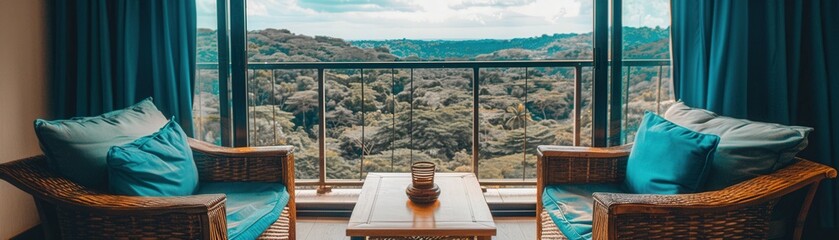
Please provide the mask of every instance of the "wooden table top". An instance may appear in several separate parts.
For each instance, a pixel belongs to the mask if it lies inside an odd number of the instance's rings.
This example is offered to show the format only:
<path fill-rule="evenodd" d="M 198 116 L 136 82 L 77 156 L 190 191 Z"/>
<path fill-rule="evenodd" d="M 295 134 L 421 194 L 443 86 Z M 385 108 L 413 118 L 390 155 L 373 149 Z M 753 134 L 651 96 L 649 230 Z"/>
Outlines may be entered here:
<path fill-rule="evenodd" d="M 492 236 L 496 234 L 496 227 L 480 186 L 474 174 L 470 173 L 435 173 L 435 183 L 441 188 L 441 193 L 436 203 L 424 205 L 413 204 L 404 192 L 411 181 L 410 173 L 368 173 L 346 231 L 347 236 Z"/>

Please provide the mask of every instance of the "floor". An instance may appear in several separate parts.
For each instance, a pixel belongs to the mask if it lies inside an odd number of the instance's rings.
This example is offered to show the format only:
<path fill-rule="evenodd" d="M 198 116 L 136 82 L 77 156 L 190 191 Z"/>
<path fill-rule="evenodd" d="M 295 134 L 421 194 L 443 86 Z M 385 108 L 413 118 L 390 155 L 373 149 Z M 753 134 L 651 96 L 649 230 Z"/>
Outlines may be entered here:
<path fill-rule="evenodd" d="M 350 219 L 344 218 L 307 217 L 309 218 L 297 218 L 297 240 L 336 240 L 349 239 L 345 234 L 345 230 L 349 220 Z M 518 217 L 501 217 L 495 219 L 497 230 L 497 235 L 492 239 L 503 240 L 523 240 L 536 239 L 536 226 L 534 218 Z"/>

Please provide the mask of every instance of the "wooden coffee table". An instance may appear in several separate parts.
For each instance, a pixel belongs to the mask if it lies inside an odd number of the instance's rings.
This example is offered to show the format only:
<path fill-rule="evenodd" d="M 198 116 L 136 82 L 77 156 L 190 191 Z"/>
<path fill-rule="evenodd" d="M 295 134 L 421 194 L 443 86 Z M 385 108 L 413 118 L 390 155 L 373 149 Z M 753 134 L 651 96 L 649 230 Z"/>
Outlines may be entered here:
<path fill-rule="evenodd" d="M 410 173 L 368 173 L 346 231 L 347 236 L 351 236 L 355 239 L 364 239 L 368 237 L 372 239 L 398 239 L 402 238 L 415 239 L 448 239 L 440 237 L 453 237 L 453 239 L 489 239 L 496 234 L 496 227 L 489 209 L 475 175 L 471 173 L 436 173 L 435 182 L 441 189 L 441 194 L 437 202 L 431 204 L 419 205 L 408 200 L 405 189 L 411 182 Z"/>

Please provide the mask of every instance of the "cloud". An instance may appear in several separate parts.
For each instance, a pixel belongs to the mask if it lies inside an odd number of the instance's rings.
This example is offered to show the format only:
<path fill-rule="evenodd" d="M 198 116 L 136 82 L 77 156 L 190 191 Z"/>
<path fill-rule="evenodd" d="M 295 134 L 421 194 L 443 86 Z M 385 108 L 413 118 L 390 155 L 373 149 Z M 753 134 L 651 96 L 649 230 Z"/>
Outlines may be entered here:
<path fill-rule="evenodd" d="M 217 8 L 215 0 L 196 0 L 196 9 L 197 23 L 199 28 L 206 28 L 215 29 L 217 25 Z"/>
<path fill-rule="evenodd" d="M 281 28 L 288 29 L 293 32 L 308 35 L 322 35 L 354 40 L 361 39 L 397 39 L 402 38 L 425 39 L 461 39 L 529 37 L 557 33 L 583 33 L 592 31 L 593 0 L 248 0 L 248 29 Z M 669 26 L 669 0 L 624 0 L 624 25 L 629 26 Z M 199 26 L 203 26 L 201 12 L 208 12 L 200 9 L 215 6 L 215 0 L 197 0 L 199 8 Z"/>
<path fill-rule="evenodd" d="M 515 6 L 509 8 L 509 10 L 524 15 L 538 17 L 543 19 L 551 23 L 559 23 L 566 19 L 571 19 L 581 17 L 581 0 L 538 0 L 525 5 Z"/>
<path fill-rule="evenodd" d="M 449 8 L 456 10 L 465 9 L 473 7 L 507 7 L 528 4 L 536 0 L 509 0 L 505 1 L 491 0 L 464 0 L 462 1 L 455 1 L 449 4 Z"/>
<path fill-rule="evenodd" d="M 659 0 L 652 1 L 646 0 L 625 0 L 623 4 L 623 25 L 635 27 L 646 26 L 653 27 L 657 26 L 664 27 L 670 26 L 670 6 L 669 1 Z"/>
<path fill-rule="evenodd" d="M 334 13 L 353 12 L 370 12 L 393 11 L 408 12 L 417 10 L 417 6 L 410 1 L 400 0 L 299 0 L 299 6 L 305 8 L 318 12 L 330 12 Z"/>

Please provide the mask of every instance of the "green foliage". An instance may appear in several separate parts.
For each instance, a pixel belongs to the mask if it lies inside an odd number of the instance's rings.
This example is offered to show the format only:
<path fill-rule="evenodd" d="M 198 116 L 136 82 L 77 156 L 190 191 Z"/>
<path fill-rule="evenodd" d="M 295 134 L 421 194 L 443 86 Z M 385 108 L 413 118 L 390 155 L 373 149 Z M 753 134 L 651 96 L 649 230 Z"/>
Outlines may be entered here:
<path fill-rule="evenodd" d="M 367 172 L 408 171 L 411 161 L 431 161 L 437 163 L 439 171 L 472 171 L 472 91 L 472 69 L 366 69 L 362 72 L 355 69 L 327 69 L 324 76 L 326 115 L 325 150 L 327 177 L 331 179 L 357 179 Z M 582 73 L 581 106 L 574 106 L 574 68 L 510 68 L 481 69 L 479 100 L 479 153 L 481 178 L 533 178 L 535 174 L 535 152 L 538 145 L 573 145 L 573 109 L 581 108 L 581 140 L 584 146 L 591 141 L 591 69 L 586 67 Z M 322 36 L 310 37 L 275 28 L 248 32 L 248 54 L 250 62 L 330 61 L 388 61 L 462 59 L 487 60 L 550 59 L 591 59 L 591 34 L 558 34 L 507 40 L 430 41 L 416 40 L 352 41 Z M 318 127 L 319 121 L 317 72 L 309 69 L 295 70 L 249 70 L 247 83 L 250 144 L 255 146 L 276 145 L 295 145 L 296 173 L 299 179 L 312 179 L 318 177 Z M 665 78 L 659 86 L 660 70 L 667 77 L 670 67 L 635 67 L 625 72 L 627 90 L 620 96 L 627 105 L 625 136 L 630 141 L 645 110 L 654 110 L 659 97 L 663 102 L 662 110 L 671 102 L 668 92 L 671 83 Z M 200 70 L 196 84 L 195 118 L 197 138 L 220 143 L 218 70 Z M 624 28 L 625 58 L 669 58 L 668 41 L 669 29 Z M 215 31 L 200 29 L 198 33 L 198 62 L 216 62 Z M 659 87 L 666 91 L 661 95 L 656 94 Z"/>

